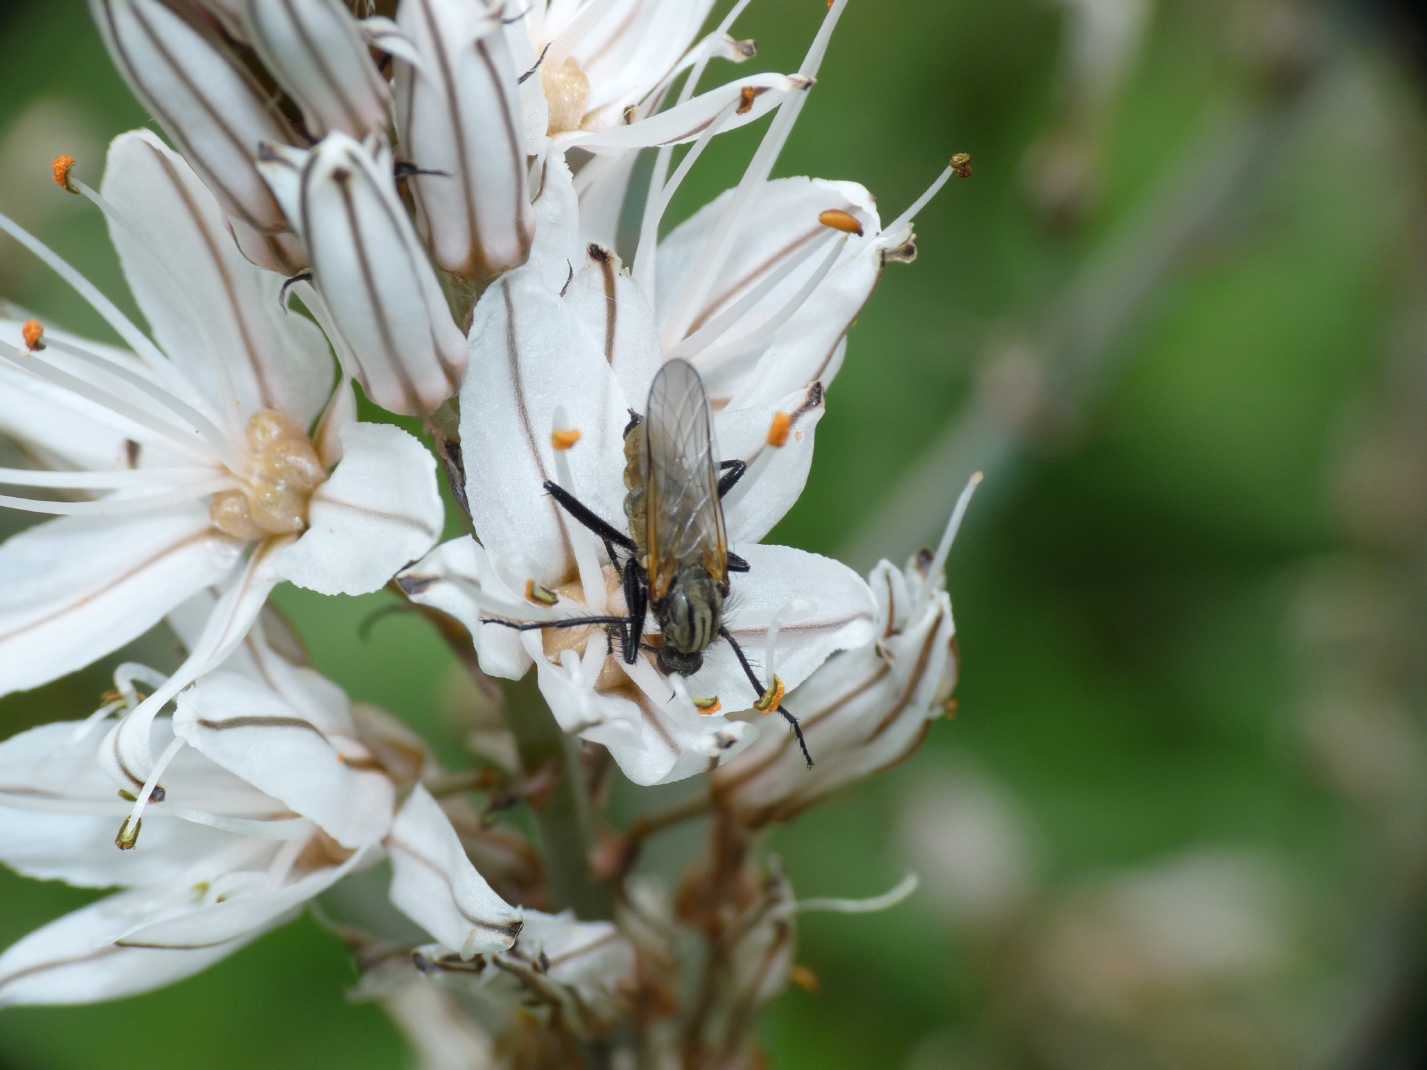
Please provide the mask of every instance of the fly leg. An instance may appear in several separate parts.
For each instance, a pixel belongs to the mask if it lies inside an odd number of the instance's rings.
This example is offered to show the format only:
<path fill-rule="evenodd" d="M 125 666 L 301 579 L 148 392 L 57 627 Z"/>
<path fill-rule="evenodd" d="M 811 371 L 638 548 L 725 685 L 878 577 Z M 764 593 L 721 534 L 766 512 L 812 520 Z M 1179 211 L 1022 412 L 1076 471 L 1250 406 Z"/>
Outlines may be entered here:
<path fill-rule="evenodd" d="M 632 554 L 626 560 L 623 571 L 623 587 L 628 615 L 628 623 L 622 634 L 624 660 L 626 664 L 635 664 L 640 647 L 646 616 L 648 597 L 648 583 L 643 569 Z"/>
<path fill-rule="evenodd" d="M 637 546 L 631 538 L 606 521 L 563 488 L 552 481 L 545 481 L 544 489 L 576 520 L 603 540 L 607 547 L 616 546 L 632 555 L 637 552 Z"/>
<path fill-rule="evenodd" d="M 719 477 L 718 486 L 718 494 L 720 499 L 724 498 L 740 480 L 747 471 L 748 464 L 740 459 L 730 459 L 720 462 L 719 467 L 720 471 L 724 473 Z"/>
<path fill-rule="evenodd" d="M 727 640 L 746 676 L 758 695 L 760 701 L 764 698 L 766 690 L 750 665 L 741 647 L 736 641 L 726 627 L 720 627 L 719 634 Z M 800 748 L 808 768 L 812 768 L 813 762 L 800 725 L 795 715 L 780 703 L 776 710 L 789 724 Z"/>

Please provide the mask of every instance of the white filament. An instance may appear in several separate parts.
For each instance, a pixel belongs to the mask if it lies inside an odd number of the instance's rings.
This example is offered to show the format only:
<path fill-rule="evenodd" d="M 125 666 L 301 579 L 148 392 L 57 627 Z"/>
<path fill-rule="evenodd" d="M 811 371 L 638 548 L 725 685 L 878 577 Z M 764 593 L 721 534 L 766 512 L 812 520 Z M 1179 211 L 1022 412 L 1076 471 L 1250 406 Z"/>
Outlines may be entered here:
<path fill-rule="evenodd" d="M 820 911 L 847 914 L 875 913 L 893 908 L 911 896 L 919 887 L 919 879 L 916 874 L 909 872 L 900 882 L 887 892 L 879 896 L 863 899 L 839 898 L 815 898 L 798 901 L 795 908 L 798 913 L 816 912 Z"/>
<path fill-rule="evenodd" d="M 924 207 L 936 196 L 953 174 L 953 170 L 949 165 L 916 201 L 890 224 L 883 228 L 879 241 L 884 241 L 888 244 L 900 244 L 907 239 L 900 236 L 901 230 L 909 226 Z"/>
<path fill-rule="evenodd" d="M 958 499 L 933 557 L 928 575 L 934 588 L 941 583 L 947 559 L 951 548 L 968 509 L 972 496 L 984 478 L 983 473 L 978 471 L 971 476 Z"/>

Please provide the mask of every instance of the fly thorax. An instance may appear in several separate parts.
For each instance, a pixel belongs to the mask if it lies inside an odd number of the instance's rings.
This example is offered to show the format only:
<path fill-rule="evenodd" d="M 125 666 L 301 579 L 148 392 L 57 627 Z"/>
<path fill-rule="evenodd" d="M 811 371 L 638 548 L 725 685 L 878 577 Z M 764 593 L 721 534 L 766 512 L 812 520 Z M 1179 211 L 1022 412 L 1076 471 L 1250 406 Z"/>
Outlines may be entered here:
<path fill-rule="evenodd" d="M 666 598 L 656 607 L 665 645 L 685 654 L 702 653 L 717 636 L 721 621 L 723 594 L 713 577 L 700 565 L 689 565 L 678 573 Z"/>
<path fill-rule="evenodd" d="M 308 506 L 312 493 L 328 476 L 308 435 L 287 416 L 276 410 L 261 410 L 249 420 L 245 435 L 247 470 L 239 475 L 243 488 L 215 495 L 209 510 L 214 527 L 239 539 L 254 540 L 276 535 L 300 533 L 306 529 Z"/>

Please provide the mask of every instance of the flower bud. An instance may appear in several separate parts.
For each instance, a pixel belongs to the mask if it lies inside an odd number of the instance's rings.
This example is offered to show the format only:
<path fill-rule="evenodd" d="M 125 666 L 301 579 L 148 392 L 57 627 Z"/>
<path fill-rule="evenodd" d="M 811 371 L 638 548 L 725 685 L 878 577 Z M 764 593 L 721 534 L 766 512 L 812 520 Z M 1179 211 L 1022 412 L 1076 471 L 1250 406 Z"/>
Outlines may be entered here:
<path fill-rule="evenodd" d="M 269 104 L 262 88 L 230 52 L 214 30 L 193 23 L 159 0 L 91 0 L 91 10 L 111 55 L 128 84 L 222 204 L 234 224 L 235 235 L 245 255 L 259 265 L 288 273 L 301 264 L 296 245 L 288 235 L 282 210 L 257 170 L 256 154 L 259 143 L 285 143 L 296 140 L 283 118 Z"/>
<path fill-rule="evenodd" d="M 467 359 L 465 339 L 453 320 L 437 278 L 396 191 L 390 150 L 379 141 L 363 146 L 343 133 L 332 133 L 309 152 L 267 150 L 262 170 L 281 197 L 306 248 L 315 289 L 313 312 L 326 329 L 347 371 L 359 380 L 374 403 L 407 416 L 429 413 L 458 390 Z"/>
<path fill-rule="evenodd" d="M 404 155 L 425 173 L 414 177 L 411 183 L 421 222 L 438 265 L 447 271 L 482 280 L 523 264 L 530 252 L 533 224 L 526 183 L 527 158 L 517 117 L 517 79 L 499 17 L 480 4 L 450 0 L 408 0 L 399 7 L 398 24 L 423 62 L 419 68 L 399 59 L 396 64 L 397 113 Z"/>
<path fill-rule="evenodd" d="M 374 65 L 357 23 L 346 6 L 334 0 L 303 0 L 299 4 L 278 0 L 246 0 L 241 4 L 246 34 L 277 81 L 301 107 L 308 132 L 317 137 L 335 129 L 359 138 L 386 127 L 390 98 L 389 87 Z"/>

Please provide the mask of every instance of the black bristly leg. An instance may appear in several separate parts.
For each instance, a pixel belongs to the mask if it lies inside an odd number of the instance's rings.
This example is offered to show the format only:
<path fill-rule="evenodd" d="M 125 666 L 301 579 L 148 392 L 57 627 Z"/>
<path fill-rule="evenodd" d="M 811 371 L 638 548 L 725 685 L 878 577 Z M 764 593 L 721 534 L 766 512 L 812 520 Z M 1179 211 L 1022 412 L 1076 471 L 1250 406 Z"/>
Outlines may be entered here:
<path fill-rule="evenodd" d="M 718 493 L 720 500 L 729 493 L 747 471 L 748 464 L 740 459 L 729 459 L 721 462 L 718 468 L 725 473 L 720 476 L 718 483 Z"/>
<path fill-rule="evenodd" d="M 496 617 L 481 617 L 480 624 L 494 624 L 519 631 L 543 630 L 550 628 L 565 628 L 598 625 L 614 625 L 625 626 L 629 624 L 629 618 L 621 616 L 602 615 L 547 621 L 514 621 Z"/>
<path fill-rule="evenodd" d="M 631 554 L 637 553 L 637 547 L 632 539 L 599 516 L 562 487 L 552 481 L 545 481 L 544 488 L 574 518 L 608 544 L 617 546 Z"/>
<path fill-rule="evenodd" d="M 623 634 L 623 654 L 626 664 L 634 664 L 638 656 L 646 617 L 648 596 L 647 583 L 642 568 L 632 554 L 626 560 L 623 572 L 623 585 L 629 624 Z"/>
<path fill-rule="evenodd" d="M 751 667 L 741 647 L 736 641 L 726 627 L 720 627 L 719 633 L 729 644 L 746 676 L 756 692 L 760 701 L 764 697 L 766 690 Z M 800 748 L 808 768 L 812 768 L 814 764 L 808 748 L 800 725 L 796 717 L 780 703 L 776 710 L 789 724 Z"/>

